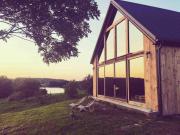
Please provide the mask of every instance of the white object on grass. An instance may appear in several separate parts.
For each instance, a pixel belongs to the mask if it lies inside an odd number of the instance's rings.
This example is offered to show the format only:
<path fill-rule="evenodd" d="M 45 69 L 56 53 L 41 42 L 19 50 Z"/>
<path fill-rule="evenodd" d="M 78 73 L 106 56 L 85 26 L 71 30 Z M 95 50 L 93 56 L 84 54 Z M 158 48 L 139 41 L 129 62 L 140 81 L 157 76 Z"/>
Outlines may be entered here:
<path fill-rule="evenodd" d="M 76 108 L 78 108 L 80 112 L 85 111 L 93 112 L 94 110 L 94 106 L 95 100 L 92 101 L 86 105 L 84 106 L 85 105 L 80 105 Z"/>
<path fill-rule="evenodd" d="M 72 109 L 78 106 L 83 103 L 86 99 L 88 97 L 84 97 L 76 103 L 72 103 L 68 105 L 72 108 Z"/>

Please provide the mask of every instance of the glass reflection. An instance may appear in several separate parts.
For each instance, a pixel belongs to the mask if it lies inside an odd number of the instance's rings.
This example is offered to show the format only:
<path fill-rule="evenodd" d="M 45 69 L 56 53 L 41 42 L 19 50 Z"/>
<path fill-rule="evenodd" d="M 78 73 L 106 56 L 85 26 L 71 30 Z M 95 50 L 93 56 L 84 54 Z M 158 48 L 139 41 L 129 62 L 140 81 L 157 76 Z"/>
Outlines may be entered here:
<path fill-rule="evenodd" d="M 99 63 L 101 63 L 105 61 L 105 49 L 103 47 L 103 50 L 101 54 L 99 59 Z"/>
<path fill-rule="evenodd" d="M 126 99 L 126 62 L 124 61 L 120 62 L 119 62 L 115 64 L 115 93 L 116 97 L 124 99 Z"/>
<path fill-rule="evenodd" d="M 98 80 L 98 95 L 104 95 L 104 67 L 99 67 L 99 71 Z"/>
<path fill-rule="evenodd" d="M 112 65 L 106 65 L 105 68 L 105 94 L 106 96 L 110 96 L 113 97 L 114 95 L 114 64 L 110 64 Z"/>
<path fill-rule="evenodd" d="M 130 60 L 130 85 L 129 83 L 130 100 L 141 102 L 145 102 L 145 96 L 144 79 L 144 59 L 145 58 L 142 57 L 138 58 Z"/>
<path fill-rule="evenodd" d="M 107 56 L 107 60 L 114 58 L 114 50 L 115 52 L 114 48 L 115 50 L 114 45 L 114 29 L 111 29 L 109 33 L 109 36 L 107 32 L 107 36 L 108 36 L 106 41 L 107 53 L 106 51 Z"/>
<path fill-rule="evenodd" d="M 126 24 L 124 20 L 122 23 L 121 21 L 121 23 L 117 25 L 117 56 L 121 56 L 126 54 Z"/>
<path fill-rule="evenodd" d="M 120 20 L 123 16 L 119 11 L 117 11 L 113 22 L 114 23 Z"/>
<path fill-rule="evenodd" d="M 143 44 L 143 33 L 138 30 L 130 21 L 129 23 L 129 45 L 130 53 L 136 52 L 139 51 L 143 51 L 143 47 L 144 49 Z"/>

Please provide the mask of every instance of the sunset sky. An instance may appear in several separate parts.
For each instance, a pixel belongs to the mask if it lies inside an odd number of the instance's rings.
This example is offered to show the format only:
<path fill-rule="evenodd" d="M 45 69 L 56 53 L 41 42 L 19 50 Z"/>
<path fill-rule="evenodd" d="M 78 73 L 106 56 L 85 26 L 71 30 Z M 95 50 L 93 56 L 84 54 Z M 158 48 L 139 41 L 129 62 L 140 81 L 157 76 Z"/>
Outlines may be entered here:
<path fill-rule="evenodd" d="M 109 0 L 95 0 L 98 2 L 99 8 L 101 11 L 101 16 L 99 21 L 97 20 L 90 21 L 91 28 L 92 32 L 89 36 L 88 38 L 85 38 L 80 41 L 78 46 L 79 50 L 80 53 L 78 58 L 71 58 L 70 60 L 62 62 L 58 64 L 50 64 L 49 66 L 44 63 L 43 64 L 42 58 L 38 53 L 37 48 L 34 43 L 23 40 L 22 39 L 14 38 L 9 39 L 7 43 L 3 41 L 0 41 L 0 75 L 4 75 L 10 78 L 23 77 L 31 77 L 50 78 L 54 78 L 71 80 L 73 79 L 77 80 L 81 80 L 84 77 L 89 74 L 92 74 L 92 67 L 90 64 L 91 55 L 92 55 L 95 45 L 97 39 L 100 31 L 100 29 L 109 5 Z M 178 0 L 142 0 L 127 0 L 129 1 L 160 7 L 173 10 L 178 11 L 180 12 L 180 1 Z M 0 28 L 2 27 L 1 25 Z"/>

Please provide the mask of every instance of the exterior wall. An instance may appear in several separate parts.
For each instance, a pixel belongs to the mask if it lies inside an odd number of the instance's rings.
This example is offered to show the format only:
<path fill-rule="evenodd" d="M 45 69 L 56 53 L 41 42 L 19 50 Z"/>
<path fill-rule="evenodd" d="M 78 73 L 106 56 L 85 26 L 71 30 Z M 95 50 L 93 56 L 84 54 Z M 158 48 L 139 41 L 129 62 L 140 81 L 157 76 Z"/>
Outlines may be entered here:
<path fill-rule="evenodd" d="M 162 100 L 162 107 L 163 115 L 180 114 L 180 47 L 169 47 L 163 46 L 161 49 L 161 82 Z"/>
<path fill-rule="evenodd" d="M 157 77 L 157 63 L 156 58 L 157 60 L 156 53 L 156 47 L 145 35 L 144 38 L 144 50 L 147 55 L 146 54 L 144 55 L 145 77 L 145 106 L 143 106 L 141 107 L 152 111 L 153 112 L 158 112 L 158 97 L 157 82 L 158 84 Z M 93 96 L 97 96 L 97 57 L 94 61 L 93 66 Z"/>
<path fill-rule="evenodd" d="M 156 58 L 157 60 L 156 51 L 156 47 L 145 35 L 144 37 L 144 47 L 145 53 L 144 57 L 145 71 L 145 96 L 146 108 L 151 110 L 153 112 L 158 112 L 158 91 L 157 86 L 158 82 L 157 79 L 157 63 Z"/>
<path fill-rule="evenodd" d="M 93 64 L 93 96 L 95 96 L 96 98 L 97 94 L 97 57 L 96 57 Z"/>

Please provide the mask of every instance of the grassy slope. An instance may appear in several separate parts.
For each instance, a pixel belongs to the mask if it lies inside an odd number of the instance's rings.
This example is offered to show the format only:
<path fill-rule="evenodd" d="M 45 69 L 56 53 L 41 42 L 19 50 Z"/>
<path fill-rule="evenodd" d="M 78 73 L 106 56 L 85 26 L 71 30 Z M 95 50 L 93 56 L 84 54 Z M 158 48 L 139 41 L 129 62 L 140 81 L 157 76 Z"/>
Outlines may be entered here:
<path fill-rule="evenodd" d="M 92 113 L 77 113 L 78 119 L 72 121 L 69 115 L 70 111 L 68 105 L 70 103 L 76 100 L 66 100 L 62 97 L 59 97 L 63 100 L 54 100 L 58 97 L 48 98 L 49 102 L 42 105 L 37 102 L 26 101 L 16 102 L 12 102 L 0 101 L 0 135 L 3 128 L 11 135 L 119 135 L 123 134 L 128 135 L 160 135 L 158 134 L 167 135 L 179 135 L 180 131 L 180 118 L 176 118 L 172 117 L 167 118 L 151 119 L 142 115 L 114 108 L 109 108 L 106 110 L 98 109 Z M 51 98 L 53 98 L 53 101 L 50 101 Z"/>

